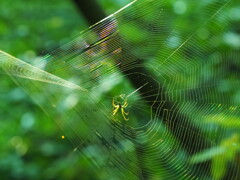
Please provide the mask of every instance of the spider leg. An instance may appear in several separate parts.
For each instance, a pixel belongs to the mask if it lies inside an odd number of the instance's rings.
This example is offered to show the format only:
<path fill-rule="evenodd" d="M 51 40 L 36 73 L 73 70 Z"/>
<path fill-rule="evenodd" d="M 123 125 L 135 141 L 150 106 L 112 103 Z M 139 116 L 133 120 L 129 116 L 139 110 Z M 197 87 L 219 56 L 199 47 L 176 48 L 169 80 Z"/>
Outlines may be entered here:
<path fill-rule="evenodd" d="M 128 106 L 128 102 L 126 101 L 125 101 L 122 107 L 125 108 Z"/>
<path fill-rule="evenodd" d="M 130 119 L 128 117 L 127 119 L 125 115 L 128 115 L 128 113 L 123 110 L 125 109 L 121 108 L 121 110 L 124 120 L 126 120 L 126 121 Z"/>
<path fill-rule="evenodd" d="M 113 115 L 115 115 L 117 112 L 119 108 L 119 106 L 117 104 L 115 108 L 113 111 Z"/>
<path fill-rule="evenodd" d="M 119 106 L 115 104 L 114 98 L 113 97 L 112 102 L 113 107 L 117 108 Z"/>

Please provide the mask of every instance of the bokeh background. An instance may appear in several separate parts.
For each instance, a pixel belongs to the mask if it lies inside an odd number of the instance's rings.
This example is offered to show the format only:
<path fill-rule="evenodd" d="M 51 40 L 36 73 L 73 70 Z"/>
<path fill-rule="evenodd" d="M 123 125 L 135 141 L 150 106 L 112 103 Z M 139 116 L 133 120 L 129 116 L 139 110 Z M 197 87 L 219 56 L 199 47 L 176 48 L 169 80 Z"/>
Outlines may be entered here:
<path fill-rule="evenodd" d="M 73 152 L 73 145 L 64 137 L 64 132 L 58 127 L 54 121 L 43 113 L 43 112 L 25 92 L 12 81 L 8 76 L 0 75 L 0 179 L 98 179 L 88 161 L 83 157 L 81 153 Z M 17 1 L 11 0 L 1 0 L 0 11 L 0 49 L 25 61 L 30 62 L 34 59 L 39 59 L 44 55 L 66 43 L 76 36 L 90 25 L 73 1 L 67 0 L 21 0 Z M 231 14 L 231 20 L 228 27 L 222 33 L 223 37 L 223 49 L 227 52 L 231 49 L 240 49 L 240 5 L 237 1 L 232 6 L 224 10 L 223 13 Z M 131 1 L 130 0 L 98 0 L 96 1 L 108 16 Z M 166 7 L 173 10 L 173 15 L 184 14 L 188 6 L 187 1 L 176 0 L 167 2 Z M 180 22 L 183 28 L 186 23 L 186 29 L 191 19 L 191 9 Z M 229 159 L 232 161 L 239 161 L 239 151 L 234 150 L 234 158 Z M 232 96 L 236 97 L 238 103 L 240 92 L 232 91 Z M 232 132 L 231 125 L 227 124 L 225 128 L 229 128 L 229 133 Z M 202 33 L 203 38 L 207 38 L 207 32 Z M 233 82 L 225 81 L 225 87 Z M 202 3 L 209 3 L 209 1 L 205 1 Z M 239 118 L 234 121 L 239 122 Z M 227 70 L 231 71 L 231 67 Z M 238 123 L 238 127 L 238 131 L 240 127 Z"/>

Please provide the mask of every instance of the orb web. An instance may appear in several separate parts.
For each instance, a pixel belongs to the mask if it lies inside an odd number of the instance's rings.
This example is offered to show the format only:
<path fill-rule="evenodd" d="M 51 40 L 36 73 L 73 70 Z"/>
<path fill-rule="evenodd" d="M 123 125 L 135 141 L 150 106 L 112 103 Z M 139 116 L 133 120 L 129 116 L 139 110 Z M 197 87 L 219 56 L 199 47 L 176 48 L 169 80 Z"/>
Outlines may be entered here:
<path fill-rule="evenodd" d="M 236 179 L 238 165 L 229 162 L 226 151 L 237 152 L 239 147 L 239 119 L 239 99 L 237 93 L 239 86 L 238 74 L 239 56 L 239 49 L 230 49 L 226 52 L 222 45 L 223 33 L 229 26 L 229 17 L 221 11 L 230 6 L 231 1 L 214 1 L 207 3 L 184 1 L 178 2 L 172 9 L 168 1 L 159 0 L 151 1 L 135 0 L 115 13 L 89 28 L 67 44 L 54 51 L 32 65 L 24 62 L 1 51 L 0 58 L 2 72 L 10 75 L 17 84 L 24 88 L 29 95 L 36 101 L 46 114 L 53 118 L 62 129 L 65 135 L 73 144 L 73 151 L 84 154 L 87 159 L 92 162 L 95 173 L 102 179 L 222 179 Z M 180 22 L 185 18 L 184 13 L 192 13 L 192 19 L 183 24 Z M 226 173 L 218 173 L 217 168 L 226 168 Z"/>

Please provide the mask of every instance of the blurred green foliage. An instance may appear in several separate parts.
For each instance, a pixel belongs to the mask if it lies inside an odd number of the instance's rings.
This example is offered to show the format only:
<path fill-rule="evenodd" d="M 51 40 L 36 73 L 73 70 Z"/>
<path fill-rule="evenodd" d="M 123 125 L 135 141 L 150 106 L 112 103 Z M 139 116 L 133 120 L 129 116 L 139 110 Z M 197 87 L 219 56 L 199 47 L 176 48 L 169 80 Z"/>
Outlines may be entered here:
<path fill-rule="evenodd" d="M 4 75 L 0 75 L 1 79 L 0 84 L 0 142 L 1 146 L 0 155 L 0 179 L 97 179 L 90 164 L 81 154 L 73 151 L 72 145 L 67 139 L 63 139 L 64 131 L 61 131 L 54 121 L 43 113 L 43 112 L 26 94 L 23 90 L 16 85 L 10 78 Z M 2 0 L 0 10 L 0 49 L 19 58 L 30 62 L 34 59 L 36 59 L 69 41 L 83 30 L 88 27 L 87 20 L 79 14 L 76 7 L 71 1 L 57 0 L 41 1 L 43 0 L 28 0 L 24 1 Z M 213 164 L 212 168 L 214 179 L 220 179 L 224 174 L 225 166 L 228 161 L 234 161 L 239 150 L 239 118 L 233 117 L 223 117 L 227 114 L 220 114 L 216 121 L 211 117 L 206 117 L 205 122 L 214 125 L 218 125 L 229 129 L 223 140 L 221 139 L 215 149 L 210 149 L 200 153 L 192 158 L 192 163 L 197 163 L 205 160 L 212 159 Z M 240 28 L 237 24 L 240 20 L 240 5 L 236 1 L 236 5 L 226 10 L 222 13 L 231 14 L 231 24 L 212 24 L 213 29 L 224 27 L 221 34 L 224 38 L 220 43 L 222 47 L 227 53 L 229 49 L 240 47 Z M 168 45 L 175 47 L 179 45 L 180 39 L 188 36 L 187 28 L 194 28 L 199 26 L 199 24 L 193 24 L 193 20 L 191 16 L 191 10 L 185 12 L 189 5 L 182 1 L 168 1 L 165 7 L 174 11 L 175 15 L 184 14 L 184 18 L 176 22 L 171 22 L 179 25 L 183 29 L 178 29 L 182 37 L 176 36 L 172 38 Z M 109 14 L 114 12 L 131 1 L 127 0 L 121 1 L 105 0 L 99 0 L 101 7 Z M 131 37 L 131 33 L 138 33 L 137 27 L 128 27 L 121 29 L 126 38 Z M 211 29 L 202 29 L 198 35 L 199 40 L 208 38 L 212 34 Z M 233 77 L 231 81 L 225 81 L 222 87 L 223 91 L 228 91 L 229 87 L 233 87 L 234 81 L 237 77 Z M 240 103 L 239 90 L 232 88 L 232 96 L 235 97 L 233 101 L 236 105 Z M 209 63 L 206 67 L 206 72 L 213 72 L 216 65 Z M 205 79 L 211 79 L 211 73 L 204 74 Z M 225 118 L 229 118 L 228 123 L 224 124 L 225 121 L 217 121 Z M 179 86 L 186 86 L 188 82 L 181 82 Z M 201 11 L 201 9 L 196 8 L 192 8 L 192 11 Z M 189 48 L 194 51 L 194 44 Z M 129 39 L 134 43 L 140 43 L 133 40 Z M 144 35 L 139 33 L 139 37 Z M 207 0 L 202 3 L 208 3 Z M 235 64 L 239 65 L 239 61 Z M 231 145 L 235 143 L 234 147 Z"/>
<path fill-rule="evenodd" d="M 0 156 L 0 179 L 76 179 L 81 174 L 82 179 L 91 179 L 94 175 L 89 168 L 89 163 L 82 157 L 72 151 L 72 145 L 65 139 L 60 138 L 63 134 L 54 121 L 44 114 L 42 110 L 30 99 L 28 95 L 9 78 L 5 75 L 0 75 L 1 79 L 0 84 L 0 140 L 1 145 Z M 77 34 L 88 26 L 84 18 L 80 16 L 76 9 L 71 1 L 57 0 L 43 1 L 39 0 L 29 1 L 20 0 L 22 1 L 2 0 L 0 8 L 0 49 L 19 58 L 27 61 L 31 61 L 69 41 L 69 37 Z"/>

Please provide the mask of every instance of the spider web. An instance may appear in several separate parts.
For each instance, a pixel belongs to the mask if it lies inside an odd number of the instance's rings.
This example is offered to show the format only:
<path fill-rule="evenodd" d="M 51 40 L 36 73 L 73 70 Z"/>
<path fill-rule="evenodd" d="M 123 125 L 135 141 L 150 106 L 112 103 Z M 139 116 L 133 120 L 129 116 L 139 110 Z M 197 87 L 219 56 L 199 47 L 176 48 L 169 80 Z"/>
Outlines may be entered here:
<path fill-rule="evenodd" d="M 53 118 L 62 129 L 65 135 L 72 143 L 74 152 L 83 153 L 88 160 L 92 162 L 95 171 L 101 179 L 216 179 L 224 178 L 229 179 L 236 179 L 238 175 L 238 165 L 224 161 L 224 152 L 233 146 L 219 146 L 227 136 L 239 149 L 239 120 L 236 120 L 239 115 L 239 100 L 231 94 L 236 94 L 239 87 L 238 70 L 234 69 L 229 72 L 228 68 L 239 65 L 239 50 L 230 49 L 227 53 L 222 46 L 222 34 L 229 26 L 229 17 L 221 11 L 231 5 L 231 1 L 212 1 L 208 3 L 181 1 L 188 5 L 188 9 L 201 9 L 192 14 L 192 18 L 187 25 L 180 24 L 185 14 L 175 15 L 170 7 L 168 1 L 159 0 L 151 1 L 135 0 L 120 10 L 82 32 L 80 36 L 31 65 L 0 51 L 0 65 L 3 71 L 0 73 L 6 73 L 34 99 L 47 115 Z M 124 109 L 128 114 L 129 121 L 125 121 L 120 111 L 113 116 L 112 99 L 124 94 L 127 98 L 128 106 Z M 225 173 L 219 174 L 215 167 L 221 167 L 217 164 L 223 164 L 226 169 Z M 227 86 L 223 84 L 228 79 L 232 84 Z"/>

